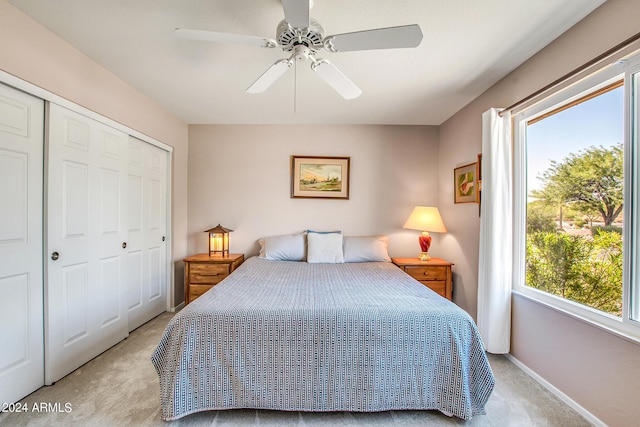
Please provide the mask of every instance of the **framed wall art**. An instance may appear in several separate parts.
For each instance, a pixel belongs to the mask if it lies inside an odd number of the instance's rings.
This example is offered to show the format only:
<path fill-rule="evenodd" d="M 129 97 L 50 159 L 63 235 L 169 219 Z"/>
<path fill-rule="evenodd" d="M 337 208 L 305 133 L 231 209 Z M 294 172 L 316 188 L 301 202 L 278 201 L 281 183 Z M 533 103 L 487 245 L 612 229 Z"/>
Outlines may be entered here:
<path fill-rule="evenodd" d="M 477 201 L 480 205 L 481 201 L 482 187 L 482 153 L 477 154 L 476 173 L 476 178 L 477 186 L 476 190 L 477 196 Z"/>
<path fill-rule="evenodd" d="M 478 205 L 478 211 L 479 217 L 481 214 L 481 202 L 483 186 L 482 175 L 482 153 L 477 154 L 476 173 L 476 184 L 477 182 L 476 191 L 476 197 Z"/>
<path fill-rule="evenodd" d="M 454 203 L 478 203 L 477 194 L 477 172 L 478 174 L 477 163 L 471 163 L 454 169 Z"/>
<path fill-rule="evenodd" d="M 350 157 L 330 157 L 308 156 L 294 156 L 291 156 L 291 198 L 349 199 Z"/>

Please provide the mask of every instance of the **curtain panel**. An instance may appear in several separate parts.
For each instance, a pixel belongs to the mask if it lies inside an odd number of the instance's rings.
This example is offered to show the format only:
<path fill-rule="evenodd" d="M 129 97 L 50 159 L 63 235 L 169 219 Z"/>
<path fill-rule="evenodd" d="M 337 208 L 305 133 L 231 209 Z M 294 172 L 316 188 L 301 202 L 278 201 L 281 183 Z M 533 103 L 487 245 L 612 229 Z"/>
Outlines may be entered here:
<path fill-rule="evenodd" d="M 512 200 L 513 176 L 511 113 L 505 112 L 502 117 L 498 114 L 501 109 L 493 108 L 483 113 L 482 164 L 482 201 L 481 205 L 478 286 L 478 305 L 477 324 L 488 352 L 496 354 L 510 353 L 512 267 L 513 263 L 512 227 L 513 207 Z"/>

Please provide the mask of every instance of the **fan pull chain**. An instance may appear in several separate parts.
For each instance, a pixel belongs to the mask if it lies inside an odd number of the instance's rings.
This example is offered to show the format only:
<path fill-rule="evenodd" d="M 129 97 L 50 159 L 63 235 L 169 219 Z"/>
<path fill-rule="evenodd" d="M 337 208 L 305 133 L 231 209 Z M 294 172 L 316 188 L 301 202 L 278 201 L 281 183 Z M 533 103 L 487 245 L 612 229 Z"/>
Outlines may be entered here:
<path fill-rule="evenodd" d="M 294 61 L 294 114 L 297 113 L 297 61 Z"/>

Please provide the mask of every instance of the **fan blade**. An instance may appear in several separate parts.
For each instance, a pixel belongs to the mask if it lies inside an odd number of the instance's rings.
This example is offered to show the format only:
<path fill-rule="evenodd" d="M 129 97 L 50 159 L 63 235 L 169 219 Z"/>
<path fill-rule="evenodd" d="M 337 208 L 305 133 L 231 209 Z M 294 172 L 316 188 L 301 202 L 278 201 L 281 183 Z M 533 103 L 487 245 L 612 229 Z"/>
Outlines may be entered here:
<path fill-rule="evenodd" d="M 295 28 L 308 28 L 310 20 L 310 0 L 282 0 L 285 17 L 286 22 Z"/>
<path fill-rule="evenodd" d="M 249 93 L 262 93 L 267 89 L 289 69 L 291 65 L 291 61 L 288 59 L 283 59 L 276 62 L 261 75 L 246 91 Z"/>
<path fill-rule="evenodd" d="M 421 42 L 423 36 L 419 25 L 414 24 L 412 25 L 383 28 L 335 35 L 326 37 L 324 43 L 326 49 L 335 52 L 341 52 L 363 50 L 400 48 L 408 48 L 417 47 Z"/>
<path fill-rule="evenodd" d="M 177 37 L 186 39 L 222 43 L 240 44 L 271 48 L 276 47 L 277 43 L 271 39 L 247 35 L 239 35 L 202 30 L 186 29 L 178 28 L 173 31 Z"/>
<path fill-rule="evenodd" d="M 318 75 L 322 79 L 345 99 L 352 99 L 356 98 L 362 94 L 361 89 L 356 86 L 351 80 L 329 61 L 322 59 L 320 59 L 312 63 L 311 67 Z"/>

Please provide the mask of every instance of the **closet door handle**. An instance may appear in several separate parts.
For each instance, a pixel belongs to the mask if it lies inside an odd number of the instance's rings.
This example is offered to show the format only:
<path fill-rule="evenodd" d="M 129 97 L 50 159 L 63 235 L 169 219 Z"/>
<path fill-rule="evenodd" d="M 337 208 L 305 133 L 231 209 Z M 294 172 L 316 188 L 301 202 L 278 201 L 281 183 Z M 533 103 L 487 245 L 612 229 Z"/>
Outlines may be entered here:
<path fill-rule="evenodd" d="M 162 240 L 164 243 L 165 239 L 165 236 L 162 236 Z"/>
<path fill-rule="evenodd" d="M 125 249 L 126 249 L 127 245 L 127 243 L 125 242 L 122 243 L 122 248 Z"/>
<path fill-rule="evenodd" d="M 59 253 L 54 251 L 51 255 L 51 259 L 55 261 L 59 259 Z"/>

